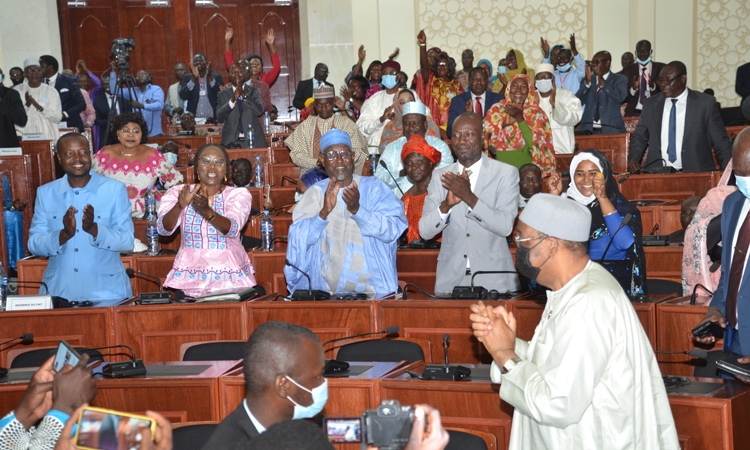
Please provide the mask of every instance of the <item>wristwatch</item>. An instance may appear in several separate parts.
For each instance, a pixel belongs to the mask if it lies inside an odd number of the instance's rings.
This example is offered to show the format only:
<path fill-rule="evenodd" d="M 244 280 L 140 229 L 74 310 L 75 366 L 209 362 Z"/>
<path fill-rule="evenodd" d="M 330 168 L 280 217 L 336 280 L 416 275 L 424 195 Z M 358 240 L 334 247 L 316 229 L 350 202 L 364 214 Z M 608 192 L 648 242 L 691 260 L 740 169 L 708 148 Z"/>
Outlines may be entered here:
<path fill-rule="evenodd" d="M 509 373 L 514 369 L 522 362 L 522 358 L 514 357 L 516 358 L 512 358 L 505 363 L 501 368 L 501 374 L 505 375 Z"/>

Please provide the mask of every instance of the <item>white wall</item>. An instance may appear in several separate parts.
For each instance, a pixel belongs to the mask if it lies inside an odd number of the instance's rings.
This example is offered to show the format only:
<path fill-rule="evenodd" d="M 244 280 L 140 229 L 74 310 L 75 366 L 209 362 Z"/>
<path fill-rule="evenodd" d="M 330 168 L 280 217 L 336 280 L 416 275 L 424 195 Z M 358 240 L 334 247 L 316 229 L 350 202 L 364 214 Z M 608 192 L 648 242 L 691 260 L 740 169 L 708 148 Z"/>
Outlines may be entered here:
<path fill-rule="evenodd" d="M 22 67 L 22 63 L 27 58 L 40 56 L 46 53 L 55 56 L 62 64 L 62 57 L 57 4 L 56 0 L 0 0 L 0 54 L 0 66 L 6 74 L 11 67 L 16 66 Z"/>

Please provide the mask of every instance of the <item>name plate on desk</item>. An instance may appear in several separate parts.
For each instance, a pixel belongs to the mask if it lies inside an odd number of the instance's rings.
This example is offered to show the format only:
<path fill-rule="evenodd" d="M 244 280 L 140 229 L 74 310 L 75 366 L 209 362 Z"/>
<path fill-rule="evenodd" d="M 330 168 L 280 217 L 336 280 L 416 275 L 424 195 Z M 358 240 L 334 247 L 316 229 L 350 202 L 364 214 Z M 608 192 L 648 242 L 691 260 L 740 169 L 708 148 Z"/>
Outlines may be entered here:
<path fill-rule="evenodd" d="M 0 148 L 0 156 L 18 156 L 22 155 L 22 148 L 20 147 L 16 147 L 14 148 Z"/>
<path fill-rule="evenodd" d="M 19 295 L 15 296 L 8 296 L 6 310 L 9 311 L 20 311 L 35 310 L 52 309 L 53 307 L 51 297 L 50 295 Z"/>
<path fill-rule="evenodd" d="M 45 140 L 44 134 L 40 133 L 30 133 L 28 134 L 23 134 L 22 139 L 24 141 L 28 141 Z"/>

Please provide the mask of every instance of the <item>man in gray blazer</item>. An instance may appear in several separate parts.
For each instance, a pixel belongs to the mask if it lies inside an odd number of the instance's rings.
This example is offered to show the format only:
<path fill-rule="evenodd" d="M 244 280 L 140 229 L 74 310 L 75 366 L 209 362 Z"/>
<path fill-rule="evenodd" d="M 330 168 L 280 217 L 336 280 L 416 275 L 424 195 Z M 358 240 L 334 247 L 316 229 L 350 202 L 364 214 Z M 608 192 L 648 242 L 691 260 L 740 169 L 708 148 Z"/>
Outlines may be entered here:
<path fill-rule="evenodd" d="M 435 292 L 441 294 L 450 293 L 456 285 L 469 285 L 472 273 L 479 271 L 516 271 L 508 246 L 506 237 L 510 235 L 518 212 L 519 178 L 518 170 L 511 166 L 489 158 L 482 153 L 482 118 L 474 113 L 462 113 L 453 123 L 452 143 L 458 162 L 434 171 L 419 226 L 421 237 L 428 240 L 443 232 L 441 249 L 438 258 Z M 519 287 L 516 274 L 488 274 L 477 276 L 476 283 L 490 290 L 495 289 L 500 292 L 513 291 Z"/>
<path fill-rule="evenodd" d="M 715 98 L 686 88 L 687 77 L 685 65 L 679 61 L 672 61 L 662 70 L 657 80 L 662 92 L 647 99 L 635 131 L 631 137 L 628 156 L 628 168 L 631 173 L 640 172 L 643 155 L 648 146 L 648 153 L 643 168 L 647 171 L 656 167 L 666 166 L 687 172 L 710 171 L 716 170 L 712 148 L 722 171 L 732 157 L 732 144 L 728 137 Z"/>
<path fill-rule="evenodd" d="M 244 84 L 246 72 L 240 64 L 232 64 L 229 76 L 232 83 L 231 87 L 223 90 L 218 94 L 216 119 L 219 123 L 223 123 L 221 144 L 226 147 L 259 148 L 267 147 L 264 131 L 257 117 L 263 112 L 262 100 L 260 90 L 248 84 Z M 253 127 L 254 134 L 252 147 L 246 135 L 249 124 Z"/>

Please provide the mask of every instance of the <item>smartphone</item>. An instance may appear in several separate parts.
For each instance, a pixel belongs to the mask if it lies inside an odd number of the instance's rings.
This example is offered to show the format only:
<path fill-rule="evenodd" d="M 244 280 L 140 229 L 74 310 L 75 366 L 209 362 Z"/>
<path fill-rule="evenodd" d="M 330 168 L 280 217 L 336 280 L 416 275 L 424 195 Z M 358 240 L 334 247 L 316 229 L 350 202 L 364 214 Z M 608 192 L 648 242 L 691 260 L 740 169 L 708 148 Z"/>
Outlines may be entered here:
<path fill-rule="evenodd" d="M 80 354 L 63 339 L 59 344 L 57 350 L 55 358 L 53 364 L 53 369 L 58 372 L 67 364 L 73 366 L 77 365 L 80 359 Z"/>
<path fill-rule="evenodd" d="M 324 425 L 329 441 L 332 443 L 362 443 L 362 421 L 361 417 L 344 417 L 342 418 L 325 418 Z"/>
<path fill-rule="evenodd" d="M 716 337 L 720 337 L 724 331 L 720 326 L 713 322 L 709 321 L 701 324 L 697 326 L 691 331 L 693 335 L 698 338 L 702 338 L 707 336 L 712 335 Z"/>
<path fill-rule="evenodd" d="M 141 430 L 144 425 L 151 430 L 151 439 L 153 440 L 156 424 L 150 417 L 92 407 L 88 407 L 82 411 L 78 421 L 75 442 L 78 449 L 97 450 L 139 449 L 143 436 Z"/>

